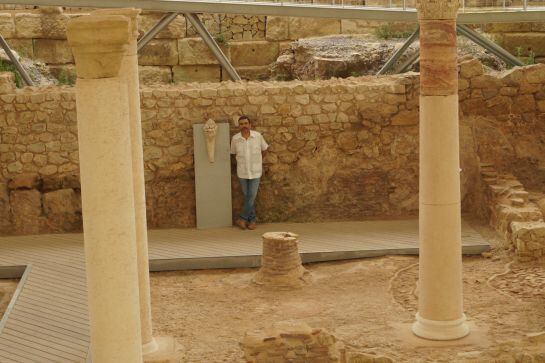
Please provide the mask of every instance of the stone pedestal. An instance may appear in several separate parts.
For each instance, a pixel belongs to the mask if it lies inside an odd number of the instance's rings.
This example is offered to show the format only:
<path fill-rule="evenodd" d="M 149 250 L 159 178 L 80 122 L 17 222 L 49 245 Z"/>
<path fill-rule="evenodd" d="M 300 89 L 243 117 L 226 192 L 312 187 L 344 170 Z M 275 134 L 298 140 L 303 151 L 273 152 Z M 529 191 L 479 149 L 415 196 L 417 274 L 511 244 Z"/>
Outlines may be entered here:
<path fill-rule="evenodd" d="M 305 284 L 309 280 L 310 276 L 307 270 L 302 266 L 302 262 L 298 250 L 298 235 L 288 232 L 268 232 L 263 235 L 263 245 L 262 266 L 253 280 L 258 284 L 278 288 L 284 288 L 299 287 Z"/>
<path fill-rule="evenodd" d="M 435 2 L 422 0 L 418 2 L 420 30 L 420 93 L 420 170 L 419 203 L 420 262 L 419 275 L 419 304 L 413 331 L 417 335 L 424 338 L 436 340 L 447 340 L 460 338 L 470 333 L 465 321 L 462 303 L 461 209 L 460 196 L 460 185 L 458 95 L 456 29 L 457 0 L 440 0 Z"/>
<path fill-rule="evenodd" d="M 120 75 L 121 63 L 129 43 L 129 21 L 125 16 L 84 16 L 71 21 L 68 25 L 68 39 L 75 55 L 78 78 L 76 92 L 84 238 L 88 292 L 92 361 L 104 363 L 142 362 L 140 315 L 135 241 L 136 237 L 132 172 L 132 162 L 129 117 L 129 99 L 127 83 Z"/>
<path fill-rule="evenodd" d="M 91 13 L 98 16 L 111 15 L 118 15 L 125 16 L 130 22 L 129 44 L 127 50 L 121 62 L 120 76 L 125 80 L 128 86 L 130 133 L 130 139 L 132 158 L 132 177 L 134 192 L 134 204 L 138 274 L 142 335 L 142 347 L 144 356 L 157 350 L 158 346 L 152 335 L 152 325 L 150 295 L 149 266 L 145 189 L 142 136 L 140 102 L 140 90 L 138 73 L 137 40 L 138 33 L 137 24 L 137 17 L 141 10 L 126 8 L 124 9 L 105 9 L 97 10 Z"/>

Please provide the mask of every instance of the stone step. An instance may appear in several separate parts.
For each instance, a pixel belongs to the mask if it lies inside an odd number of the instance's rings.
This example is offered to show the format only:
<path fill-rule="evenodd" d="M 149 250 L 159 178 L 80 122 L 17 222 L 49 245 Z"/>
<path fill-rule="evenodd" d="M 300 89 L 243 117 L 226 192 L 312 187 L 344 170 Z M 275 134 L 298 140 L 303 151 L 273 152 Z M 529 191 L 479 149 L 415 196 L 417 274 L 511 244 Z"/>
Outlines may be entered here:
<path fill-rule="evenodd" d="M 514 206 L 524 206 L 526 202 L 525 201 L 524 199 L 520 198 L 510 198 L 511 204 Z"/>
<path fill-rule="evenodd" d="M 529 194 L 527 191 L 523 190 L 515 190 L 515 191 L 511 193 L 510 197 L 524 200 L 524 202 L 528 202 L 529 198 Z"/>

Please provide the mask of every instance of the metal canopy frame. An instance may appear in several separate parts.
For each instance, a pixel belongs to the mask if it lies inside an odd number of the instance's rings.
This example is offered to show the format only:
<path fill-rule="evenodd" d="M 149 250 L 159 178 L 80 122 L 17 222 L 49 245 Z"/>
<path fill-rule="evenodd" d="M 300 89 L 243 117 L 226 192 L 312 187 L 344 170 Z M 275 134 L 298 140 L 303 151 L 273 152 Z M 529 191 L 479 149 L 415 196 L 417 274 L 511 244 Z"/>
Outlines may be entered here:
<path fill-rule="evenodd" d="M 184 13 L 218 13 L 258 15 L 327 18 L 377 20 L 383 21 L 417 22 L 417 14 L 415 9 L 351 6 L 342 4 L 308 4 L 287 2 L 226 0 L 91 0 L 0 0 L 0 4 L 8 4 L 46 6 L 84 7 L 107 8 L 123 8 L 127 6 L 156 11 Z M 458 14 L 457 23 L 462 24 L 512 22 L 541 22 L 545 17 L 545 7 L 533 7 L 524 9 L 511 10 L 499 8 L 495 11 L 471 11 L 467 8 Z"/>
<path fill-rule="evenodd" d="M 414 41 L 419 38 L 419 31 L 420 29 L 418 25 L 416 29 L 398 50 L 393 53 L 393 54 L 387 61 L 384 65 L 377 73 L 378 76 L 384 74 L 392 68 L 393 66 L 405 52 Z"/>
<path fill-rule="evenodd" d="M 22 65 L 17 58 L 16 58 L 8 44 L 2 36 L 0 34 L 0 45 L 3 49 L 8 57 L 17 70 L 24 82 L 29 86 L 33 86 L 34 84 L 32 80 Z"/>

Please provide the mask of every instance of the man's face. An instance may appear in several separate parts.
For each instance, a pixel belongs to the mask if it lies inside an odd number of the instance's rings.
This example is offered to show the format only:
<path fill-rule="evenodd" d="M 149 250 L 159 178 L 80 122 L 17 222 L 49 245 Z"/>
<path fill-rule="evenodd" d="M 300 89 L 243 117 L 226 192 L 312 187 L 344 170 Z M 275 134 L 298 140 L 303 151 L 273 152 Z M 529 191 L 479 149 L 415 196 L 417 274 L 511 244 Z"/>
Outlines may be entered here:
<path fill-rule="evenodd" d="M 249 121 L 250 120 L 244 119 L 240 120 L 239 121 L 239 130 L 242 131 L 246 131 L 251 129 L 251 125 Z"/>

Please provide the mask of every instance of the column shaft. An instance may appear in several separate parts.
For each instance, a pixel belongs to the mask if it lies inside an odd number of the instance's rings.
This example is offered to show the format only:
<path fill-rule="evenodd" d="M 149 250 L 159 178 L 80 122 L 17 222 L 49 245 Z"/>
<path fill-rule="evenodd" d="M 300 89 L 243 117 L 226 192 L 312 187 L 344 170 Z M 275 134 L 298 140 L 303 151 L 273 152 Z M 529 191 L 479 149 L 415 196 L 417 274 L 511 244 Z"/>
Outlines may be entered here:
<path fill-rule="evenodd" d="M 132 168 L 129 133 L 128 98 L 126 82 L 118 78 L 106 78 L 102 79 L 78 79 L 77 86 L 78 133 L 85 249 L 89 303 L 92 357 L 93 361 L 102 363 L 135 362 L 142 361 L 137 277 L 135 234 L 134 201 L 131 172 Z"/>
<path fill-rule="evenodd" d="M 437 340 L 447 340 L 461 338 L 470 332 L 465 323 L 462 299 L 461 215 L 460 206 L 458 85 L 457 62 L 456 21 L 457 0 L 446 0 L 434 2 L 425 0 L 419 2 L 420 40 L 420 165 L 419 206 L 420 260 L 419 271 L 419 304 L 416 322 L 413 326 L 413 332 L 420 337 Z"/>

